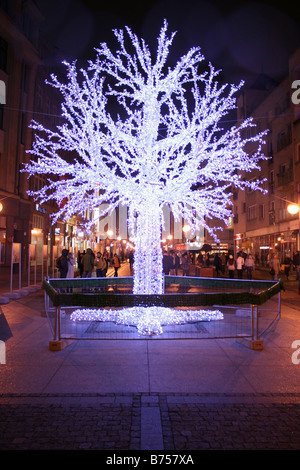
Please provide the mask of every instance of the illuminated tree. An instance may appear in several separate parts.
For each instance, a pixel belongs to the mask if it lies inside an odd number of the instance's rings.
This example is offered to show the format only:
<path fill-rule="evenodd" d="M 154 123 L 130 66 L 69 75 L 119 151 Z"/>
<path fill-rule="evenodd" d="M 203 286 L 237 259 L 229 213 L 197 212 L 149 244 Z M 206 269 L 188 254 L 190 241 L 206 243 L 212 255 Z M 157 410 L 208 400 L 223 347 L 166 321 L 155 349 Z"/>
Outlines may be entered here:
<path fill-rule="evenodd" d="M 243 173 L 258 168 L 262 155 L 263 132 L 245 139 L 244 131 L 254 125 L 251 118 L 225 131 L 219 126 L 224 118 L 235 106 L 235 95 L 242 85 L 222 85 L 217 82 L 218 73 L 211 64 L 203 71 L 203 56 L 198 48 L 193 48 L 172 67 L 167 64 L 169 50 L 175 34 L 168 36 L 166 21 L 159 34 L 156 54 L 153 58 L 149 47 L 129 29 L 114 32 L 120 47 L 114 54 L 105 42 L 97 50 L 96 61 L 90 61 L 87 69 L 78 70 L 75 63 L 67 64 L 67 82 L 62 84 L 53 74 L 50 84 L 61 92 L 64 99 L 62 106 L 63 123 L 54 132 L 33 121 L 32 126 L 36 131 L 32 153 L 36 158 L 26 165 L 29 175 L 40 174 L 49 175 L 48 183 L 38 193 L 30 193 L 41 203 L 54 199 L 60 208 L 53 216 L 54 223 L 59 217 L 69 218 L 75 213 L 85 214 L 86 210 L 100 207 L 100 216 L 107 215 L 119 205 L 129 206 L 129 226 L 135 236 L 134 293 L 142 294 L 159 294 L 163 292 L 161 232 L 164 227 L 163 207 L 168 204 L 176 221 L 183 217 L 194 231 L 204 226 L 213 235 L 218 228 L 209 227 L 209 220 L 215 217 L 225 222 L 231 214 L 231 190 L 233 186 L 243 189 L 250 184 L 244 180 Z M 257 143 L 255 153 L 248 155 L 244 146 L 250 141 Z M 260 181 L 251 181 L 252 189 L 259 189 Z M 77 157 L 71 159 L 66 157 L 68 153 Z"/>

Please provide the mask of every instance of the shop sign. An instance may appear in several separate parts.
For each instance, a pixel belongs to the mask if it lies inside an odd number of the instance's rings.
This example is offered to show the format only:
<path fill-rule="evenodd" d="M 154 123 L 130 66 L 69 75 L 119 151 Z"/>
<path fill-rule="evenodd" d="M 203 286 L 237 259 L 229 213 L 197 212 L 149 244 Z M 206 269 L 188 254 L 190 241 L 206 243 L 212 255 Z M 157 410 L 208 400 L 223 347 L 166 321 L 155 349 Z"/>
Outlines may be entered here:
<path fill-rule="evenodd" d="M 234 235 L 234 239 L 236 240 L 240 240 L 244 238 L 244 234 L 243 233 L 239 233 L 239 234 Z"/>

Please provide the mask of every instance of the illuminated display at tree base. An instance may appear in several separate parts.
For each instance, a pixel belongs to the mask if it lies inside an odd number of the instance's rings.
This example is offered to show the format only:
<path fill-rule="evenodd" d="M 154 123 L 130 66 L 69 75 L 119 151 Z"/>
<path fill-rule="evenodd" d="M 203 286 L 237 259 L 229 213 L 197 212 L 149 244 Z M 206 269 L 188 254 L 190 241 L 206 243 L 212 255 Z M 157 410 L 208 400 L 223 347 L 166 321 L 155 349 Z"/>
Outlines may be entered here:
<path fill-rule="evenodd" d="M 223 320 L 223 314 L 217 310 L 179 310 L 163 307 L 150 306 L 146 307 L 136 307 L 124 308 L 120 310 L 104 309 L 78 309 L 73 312 L 69 318 L 73 321 L 88 321 L 111 322 L 121 325 L 132 326 L 136 327 L 140 335 L 159 335 L 163 333 L 163 326 L 170 325 L 180 325 L 193 322 Z"/>

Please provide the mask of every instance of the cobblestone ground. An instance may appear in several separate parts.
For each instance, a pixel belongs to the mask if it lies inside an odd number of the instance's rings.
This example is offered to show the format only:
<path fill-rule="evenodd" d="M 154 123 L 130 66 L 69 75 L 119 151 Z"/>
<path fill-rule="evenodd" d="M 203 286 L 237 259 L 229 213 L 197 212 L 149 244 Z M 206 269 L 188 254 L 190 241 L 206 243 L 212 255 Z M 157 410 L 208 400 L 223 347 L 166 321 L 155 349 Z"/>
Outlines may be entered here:
<path fill-rule="evenodd" d="M 177 405 L 169 407 L 169 416 L 171 425 L 174 448 L 184 450 L 203 450 L 207 449 L 222 450 L 277 450 L 300 449 L 300 405 L 261 404 L 251 405 L 240 404 L 210 405 Z"/>
<path fill-rule="evenodd" d="M 84 401 L 76 403 L 49 403 L 21 403 L 16 400 L 1 400 L 0 409 L 0 450 L 94 450 L 141 450 L 141 406 L 154 406 L 160 410 L 160 424 L 156 429 L 161 428 L 163 446 L 163 450 L 240 450 L 244 449 L 283 450 L 300 450 L 300 403 L 220 403 L 183 403 L 186 397 L 180 396 L 178 400 L 173 395 L 170 401 L 167 395 L 156 395 L 153 401 L 143 402 L 142 395 L 127 396 L 127 400 L 113 400 L 109 403 L 88 403 Z"/>
<path fill-rule="evenodd" d="M 22 449 L 31 450 L 61 450 L 108 449 L 122 450 L 129 449 L 135 440 L 134 435 L 136 431 L 134 424 L 135 413 L 133 408 L 121 405 L 117 406 L 103 405 L 99 406 L 69 405 L 1 405 L 0 410 L 0 420 L 1 424 L 0 439 L 0 450 L 18 450 Z M 135 445 L 139 448 L 139 438 Z"/>

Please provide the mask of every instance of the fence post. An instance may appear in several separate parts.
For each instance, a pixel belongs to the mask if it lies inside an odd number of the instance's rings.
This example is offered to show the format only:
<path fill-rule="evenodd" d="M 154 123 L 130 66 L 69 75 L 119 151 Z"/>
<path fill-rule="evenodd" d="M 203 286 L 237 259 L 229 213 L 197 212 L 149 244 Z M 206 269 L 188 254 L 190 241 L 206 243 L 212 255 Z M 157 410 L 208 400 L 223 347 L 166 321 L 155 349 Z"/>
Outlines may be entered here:
<path fill-rule="evenodd" d="M 259 338 L 259 323 L 258 306 L 256 305 L 251 305 L 252 334 L 251 343 L 251 348 L 255 350 L 263 350 L 263 342 L 264 341 Z"/>
<path fill-rule="evenodd" d="M 259 338 L 259 321 L 258 306 L 253 304 L 251 304 L 251 337 L 250 339 L 246 338 L 238 338 L 237 341 L 238 342 L 243 345 L 251 349 L 256 350 L 263 350 L 263 342 L 264 341 Z"/>
<path fill-rule="evenodd" d="M 54 334 L 54 338 L 49 343 L 49 349 L 52 351 L 59 351 L 63 349 L 67 344 L 67 342 L 62 340 L 61 337 L 61 311 L 60 306 L 59 306 L 55 308 L 55 313 Z"/>

